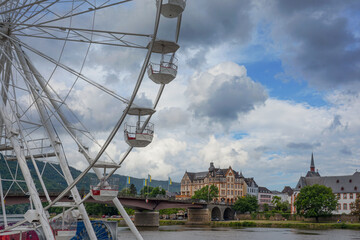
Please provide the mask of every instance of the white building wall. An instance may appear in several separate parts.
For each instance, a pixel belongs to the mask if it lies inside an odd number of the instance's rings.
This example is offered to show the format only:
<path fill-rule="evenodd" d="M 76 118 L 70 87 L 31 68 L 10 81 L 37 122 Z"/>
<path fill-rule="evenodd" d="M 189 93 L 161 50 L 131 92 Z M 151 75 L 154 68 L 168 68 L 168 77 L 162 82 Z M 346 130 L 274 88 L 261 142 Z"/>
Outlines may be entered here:
<path fill-rule="evenodd" d="M 350 205 L 355 202 L 356 197 L 356 193 L 340 193 L 339 195 L 338 202 L 338 210 L 337 210 L 332 213 L 337 214 L 350 214 L 351 212 L 351 207 Z M 352 194 L 352 198 L 351 199 L 351 194 Z"/>

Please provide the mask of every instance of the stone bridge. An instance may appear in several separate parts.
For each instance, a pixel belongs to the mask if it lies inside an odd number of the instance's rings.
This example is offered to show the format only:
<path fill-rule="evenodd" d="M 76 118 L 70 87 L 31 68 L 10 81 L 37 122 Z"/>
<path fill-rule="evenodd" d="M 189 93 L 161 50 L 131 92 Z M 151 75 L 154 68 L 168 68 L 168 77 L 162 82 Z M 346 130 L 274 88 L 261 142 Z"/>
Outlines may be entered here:
<path fill-rule="evenodd" d="M 188 208 L 188 224 L 206 224 L 212 221 L 234 220 L 235 211 L 229 205 L 221 204 L 208 204 L 205 202 L 198 202 L 191 200 L 175 200 L 163 197 L 157 198 L 131 197 L 127 196 L 118 196 L 119 199 L 123 206 L 138 210 L 135 215 L 135 224 L 138 226 L 159 226 L 159 215 L 158 210 L 172 208 Z M 6 197 L 6 205 L 11 205 L 16 204 L 27 203 L 29 196 L 25 196 L 24 194 L 14 194 L 14 195 Z M 68 196 L 61 199 L 61 202 L 67 202 L 72 201 Z M 99 202 L 92 198 L 88 198 L 85 202 Z M 42 196 L 39 198 L 46 203 L 46 198 Z M 56 194 L 52 194 L 52 199 L 55 199 Z M 103 203 L 112 204 L 112 202 L 101 202 Z"/>
<path fill-rule="evenodd" d="M 188 210 L 188 224 L 205 224 L 210 222 L 211 221 L 216 221 L 233 220 L 235 215 L 235 211 L 229 205 L 217 204 L 208 204 L 201 209 L 199 208 L 195 208 L 189 207 Z"/>

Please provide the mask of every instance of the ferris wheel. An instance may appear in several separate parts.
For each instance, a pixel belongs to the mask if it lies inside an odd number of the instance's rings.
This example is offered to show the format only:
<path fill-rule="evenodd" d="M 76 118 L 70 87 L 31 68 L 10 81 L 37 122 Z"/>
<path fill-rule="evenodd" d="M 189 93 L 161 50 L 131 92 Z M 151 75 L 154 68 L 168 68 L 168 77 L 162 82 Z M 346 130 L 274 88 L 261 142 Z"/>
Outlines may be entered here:
<path fill-rule="evenodd" d="M 116 14 L 124 13 L 136 5 L 130 0 L 115 1 L 109 0 L 0 0 L 0 95 L 0 161 L 9 172 L 6 176 L 0 176 L 0 193 L 4 225 L 0 231 L 0 235 L 11 234 L 22 227 L 42 232 L 46 239 L 56 239 L 58 234 L 64 234 L 59 230 L 55 231 L 51 223 L 60 218 L 77 213 L 81 218 L 88 239 L 100 239 L 96 229 L 103 229 L 98 222 L 94 225 L 90 220 L 83 203 L 87 199 L 91 197 L 99 201 L 112 201 L 138 240 L 142 238 L 116 196 L 118 189 L 111 183 L 109 178 L 123 163 L 134 148 L 146 147 L 153 141 L 154 125 L 150 122 L 166 85 L 176 78 L 177 70 L 177 61 L 175 54 L 179 47 L 178 43 L 182 13 L 185 8 L 186 0 L 156 0 L 150 2 L 155 5 L 152 25 L 146 23 L 144 28 L 140 28 L 140 32 L 128 30 L 121 31 L 106 28 L 109 24 L 102 20 L 116 19 Z M 135 74 L 131 73 L 135 80 L 121 82 L 121 86 L 115 86 L 104 81 L 97 67 L 97 58 L 112 64 L 125 65 L 107 56 L 106 47 L 114 56 L 130 49 L 141 57 Z M 117 111 L 110 115 L 113 124 L 102 141 L 98 141 L 83 119 L 88 107 L 81 103 L 85 89 L 92 89 L 90 98 L 94 103 L 103 102 L 105 98 L 116 106 Z M 25 220 L 10 224 L 5 212 L 6 198 L 14 187 L 29 197 L 30 209 L 24 214 Z M 66 180 L 67 186 L 55 199 L 50 198 L 48 186 L 43 176 L 46 165 L 50 165 Z M 152 106 L 144 106 L 135 102 L 139 95 L 139 90 L 147 78 L 153 81 L 155 92 Z M 120 134 L 128 146 L 119 159 L 113 159 L 106 151 L 109 146 Z M 90 170 L 94 171 L 98 179 L 90 188 L 85 196 L 81 196 L 76 186 Z M 173 23 L 172 29 L 165 39 L 158 38 L 160 20 Z M 70 171 L 69 162 L 73 162 L 84 161 L 84 170 L 75 179 Z M 50 207 L 59 207 L 65 209 L 62 215 L 51 218 L 47 211 Z M 70 192 L 73 199 L 71 204 L 60 200 Z M 40 198 L 40 192 L 45 196 L 47 204 L 45 208 Z M 36 178 L 32 176 L 32 171 L 36 173 Z M 89 57 L 97 54 L 102 57 Z"/>

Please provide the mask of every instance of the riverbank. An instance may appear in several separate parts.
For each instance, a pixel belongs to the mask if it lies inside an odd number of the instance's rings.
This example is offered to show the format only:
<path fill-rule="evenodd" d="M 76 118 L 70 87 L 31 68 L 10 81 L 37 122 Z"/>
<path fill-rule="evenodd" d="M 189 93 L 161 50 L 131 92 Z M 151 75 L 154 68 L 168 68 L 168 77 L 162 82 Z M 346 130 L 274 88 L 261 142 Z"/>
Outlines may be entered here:
<path fill-rule="evenodd" d="M 258 220 L 250 220 L 252 221 L 244 220 L 238 221 L 213 221 L 206 225 L 214 227 L 248 227 L 271 228 L 285 228 L 308 229 L 318 230 L 329 229 L 347 229 L 360 230 L 360 223 L 317 223 L 313 222 L 293 221 L 280 221 Z M 160 226 L 175 225 L 187 225 L 186 220 L 160 220 Z"/>
<path fill-rule="evenodd" d="M 313 222 L 293 221 L 276 221 L 256 220 L 250 221 L 225 221 L 211 222 L 210 224 L 211 226 L 228 227 L 245 227 L 278 228 L 287 228 L 308 229 L 320 230 L 327 229 L 349 229 L 360 230 L 360 223 L 317 223 Z"/>

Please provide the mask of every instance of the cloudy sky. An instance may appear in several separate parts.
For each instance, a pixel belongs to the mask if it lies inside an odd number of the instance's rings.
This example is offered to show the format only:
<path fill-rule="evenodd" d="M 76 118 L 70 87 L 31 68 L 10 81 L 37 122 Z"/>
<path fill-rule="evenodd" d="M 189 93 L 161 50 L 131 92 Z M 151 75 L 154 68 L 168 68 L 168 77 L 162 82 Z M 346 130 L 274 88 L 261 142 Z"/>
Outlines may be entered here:
<path fill-rule="evenodd" d="M 150 173 L 154 179 L 166 180 L 169 176 L 175 181 L 180 181 L 186 170 L 190 172 L 205 171 L 213 161 L 216 167 L 226 168 L 230 166 L 243 173 L 245 177 L 254 177 L 258 185 L 280 190 L 286 185 L 294 187 L 299 177 L 304 176 L 309 169 L 311 153 L 314 153 L 316 167 L 322 175 L 336 175 L 351 174 L 360 169 L 360 73 L 360 1 L 320 0 L 316 1 L 260 0 L 188 0 L 183 17 L 179 42 L 181 47 L 177 53 L 179 69 L 177 78 L 166 87 L 152 121 L 155 125 L 155 138 L 148 147 L 134 150 L 116 173 L 138 177 L 145 177 Z M 92 46 L 87 56 L 83 73 L 121 94 L 129 98 L 145 55 L 145 51 L 99 46 Z M 69 98 L 70 106 L 101 142 L 105 140 L 123 110 L 120 103 L 84 84 L 79 83 Z M 134 2 L 125 6 L 97 13 L 95 28 L 106 27 L 113 30 L 146 33 L 152 32 L 155 9 L 154 0 Z M 136 103 L 149 107 L 155 98 L 158 86 L 145 76 Z M 120 131 L 107 151 L 117 161 L 127 148 Z M 159 30 L 159 38 L 173 39 L 176 21 L 162 18 Z M 69 65 L 80 68 L 79 60 L 86 55 L 87 47 L 74 52 L 68 52 L 62 60 Z M 71 154 L 68 161 L 75 167 L 84 168 L 84 164 L 71 159 Z M 57 90 L 65 89 L 65 83 L 53 82 Z"/>

